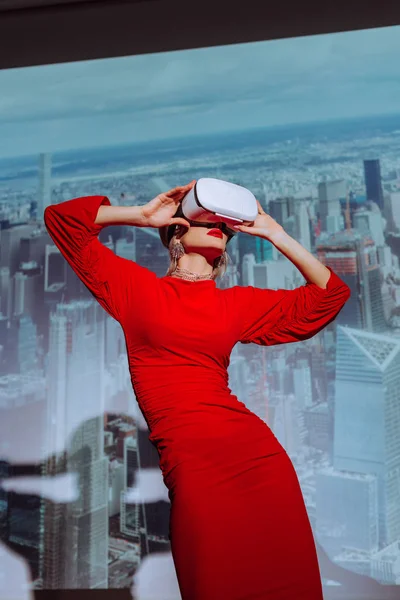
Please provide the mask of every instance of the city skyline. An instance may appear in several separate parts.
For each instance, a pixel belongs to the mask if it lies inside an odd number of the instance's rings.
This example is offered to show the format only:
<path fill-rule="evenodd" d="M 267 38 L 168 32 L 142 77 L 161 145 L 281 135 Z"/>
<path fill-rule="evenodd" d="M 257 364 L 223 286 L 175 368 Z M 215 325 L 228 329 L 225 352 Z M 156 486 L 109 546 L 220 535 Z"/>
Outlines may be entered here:
<path fill-rule="evenodd" d="M 331 328 L 305 343 L 298 354 L 288 343 L 281 347 L 280 354 L 247 352 L 247 346 L 235 348 L 230 365 L 229 386 L 235 396 L 266 422 L 293 459 L 302 488 L 323 567 L 324 588 L 332 587 L 331 566 L 344 569 L 337 576 L 341 585 L 360 576 L 357 585 L 371 585 L 371 578 L 394 587 L 397 582 L 398 514 L 389 510 L 390 502 L 398 505 L 395 491 L 378 478 L 373 459 L 368 468 L 348 471 L 334 459 L 343 455 L 353 465 L 365 436 L 372 433 L 376 439 L 395 439 L 392 430 L 377 419 L 398 398 L 395 384 L 386 394 L 383 376 L 373 402 L 374 412 L 364 410 L 363 396 L 353 395 L 351 385 L 370 387 L 371 369 L 367 359 L 365 377 L 356 362 L 349 387 L 348 356 L 353 346 L 336 340 L 336 328 L 368 341 L 368 351 L 383 357 L 389 344 L 398 346 L 397 291 L 398 253 L 395 246 L 385 243 L 382 213 L 366 207 L 366 198 L 382 188 L 381 171 L 376 162 L 368 185 L 361 165 L 348 160 L 339 131 L 335 131 L 335 141 L 316 143 L 314 160 L 303 182 L 286 170 L 295 160 L 296 152 L 311 158 L 308 147 L 278 142 L 274 148 L 248 147 L 243 138 L 205 158 L 192 147 L 197 168 L 214 168 L 229 180 L 238 177 L 246 186 L 258 171 L 266 192 L 275 194 L 269 204 L 270 214 L 326 264 L 333 266 L 352 287 L 352 297 Z M 61 507 L 51 505 L 42 491 L 34 509 L 26 496 L 17 504 L 12 496 L 3 504 L 20 534 L 19 553 L 28 559 L 27 546 L 33 536 L 38 549 L 30 561 L 33 568 L 32 585 L 41 590 L 75 586 L 120 588 L 129 586 L 132 575 L 142 576 L 146 557 L 153 565 L 158 549 L 168 550 L 168 506 L 154 506 L 155 493 L 165 495 L 156 455 L 149 454 L 148 432 L 131 408 L 136 398 L 128 391 L 129 375 L 121 330 L 82 289 L 60 260 L 61 256 L 33 220 L 29 225 L 7 227 L 2 231 L 3 263 L 1 286 L 2 336 L 8 351 L 1 355 L 2 397 L 8 411 L 3 420 L 10 464 L 26 453 L 25 462 L 47 458 L 65 449 L 69 461 L 55 473 L 91 473 L 79 494 Z M 57 182 L 52 177 L 52 155 L 40 155 L 35 185 L 18 194 L 18 200 L 36 212 L 27 200 L 36 198 L 39 222 L 44 207 L 68 198 L 99 193 L 116 198 L 129 185 L 135 198 L 150 197 L 164 188 L 175 170 L 168 166 L 165 178 L 126 174 L 121 156 L 115 163 L 122 173 L 111 172 L 98 184 L 95 173 L 103 173 L 113 154 L 103 151 L 91 177 L 85 181 L 69 176 Z M 299 271 L 275 252 L 263 254 L 252 236 L 239 236 L 231 247 L 232 267 L 223 286 L 252 285 L 258 287 L 291 288 L 302 283 Z M 133 237 L 123 236 L 114 242 L 114 252 L 164 276 L 168 259 L 156 233 L 150 236 L 145 228 L 136 228 Z M 388 127 L 391 144 L 385 143 L 385 152 L 393 173 L 385 179 L 389 204 L 397 202 L 397 135 Z M 26 422 L 43 423 L 43 429 L 31 427 L 32 442 L 26 443 L 26 433 L 11 426 L 18 413 L 13 404 L 16 379 L 19 383 Z M 345 231 L 342 206 L 347 181 L 362 193 L 364 208 L 351 204 L 352 231 Z M 144 506 L 132 505 L 124 495 L 132 492 L 132 473 L 148 475 Z M 377 149 L 374 127 L 370 138 L 364 126 L 361 142 L 344 128 L 348 145 Z M 89 546 L 76 542 L 76 531 L 100 552 L 98 561 L 81 561 Z M 299 198 L 281 196 L 276 184 L 285 179 L 301 187 L 292 189 Z M 307 182 L 321 182 L 316 200 L 310 204 L 302 186 Z M 265 176 L 259 166 L 279 155 L 283 171 L 268 169 Z M 76 510 L 91 497 L 87 507 L 93 522 L 76 516 Z M 317 240 L 316 208 L 320 213 L 323 239 Z M 385 505 L 378 495 L 388 488 L 390 501 Z M 14 215 L 10 194 L 4 217 Z M 67 523 L 68 536 L 59 525 L 59 511 Z M 33 383 L 37 388 L 36 402 L 28 402 Z M 321 181 L 320 157 L 323 171 L 332 173 L 328 181 Z M 382 467 L 391 476 L 391 463 L 381 460 Z M 337 146 L 345 161 L 336 166 Z M 43 543 L 48 531 L 52 531 L 51 545 Z M 104 484 L 107 466 L 111 475 L 108 486 Z M 354 562 L 354 556 L 364 561 L 362 570 Z M 399 455 L 394 448 L 393 461 L 397 469 Z M 354 513 L 357 501 L 366 509 Z M 89 385 L 94 372 L 98 387 Z M 156 169 L 161 169 L 157 158 L 151 155 Z M 92 449 L 87 462 L 83 448 Z M 357 424 L 356 435 L 346 431 Z M 12 478 L 8 491 L 19 482 Z M 188 169 L 187 160 L 178 169 Z M 338 539 L 336 523 L 342 528 Z M 131 155 L 124 158 L 131 165 Z"/>

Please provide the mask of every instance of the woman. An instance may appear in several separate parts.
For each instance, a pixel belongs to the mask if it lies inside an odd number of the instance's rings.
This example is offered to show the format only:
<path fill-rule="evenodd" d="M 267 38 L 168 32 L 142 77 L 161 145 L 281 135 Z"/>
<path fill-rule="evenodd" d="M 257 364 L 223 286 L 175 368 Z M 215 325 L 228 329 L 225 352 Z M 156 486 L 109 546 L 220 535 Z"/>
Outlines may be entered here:
<path fill-rule="evenodd" d="M 322 600 L 321 583 L 314 541 L 298 480 L 290 459 L 268 426 L 232 394 L 228 386 L 227 368 L 231 351 L 237 342 L 270 345 L 309 339 L 334 319 L 349 297 L 349 289 L 334 272 L 327 268 L 292 238 L 259 206 L 259 214 L 251 227 L 239 226 L 237 230 L 268 239 L 296 265 L 307 280 L 306 284 L 293 290 L 275 290 L 236 286 L 222 290 L 216 287 L 215 278 L 225 268 L 228 237 L 224 224 L 218 223 L 213 231 L 203 223 L 190 223 L 178 213 L 182 199 L 196 182 L 159 195 L 144 206 L 114 208 L 107 197 L 97 196 L 73 199 L 47 208 L 44 217 L 48 232 L 72 268 L 107 312 L 120 323 L 124 330 L 133 390 L 150 431 L 150 439 L 159 452 L 161 469 L 171 502 L 170 529 L 171 550 L 183 600 Z M 115 254 L 97 239 L 102 227 L 112 224 L 159 228 L 162 241 L 169 247 L 172 265 L 168 275 L 159 278 L 151 271 Z"/>

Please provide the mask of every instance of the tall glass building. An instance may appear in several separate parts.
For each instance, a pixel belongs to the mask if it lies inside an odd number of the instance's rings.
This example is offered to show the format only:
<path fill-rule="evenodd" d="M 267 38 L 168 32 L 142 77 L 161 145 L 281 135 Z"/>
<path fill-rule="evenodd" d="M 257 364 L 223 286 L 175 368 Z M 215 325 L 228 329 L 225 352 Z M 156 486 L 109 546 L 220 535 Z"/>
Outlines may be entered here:
<path fill-rule="evenodd" d="M 364 174 L 366 190 L 367 200 L 370 200 L 376 203 L 383 212 L 384 207 L 380 163 L 379 159 L 366 159 L 364 162 Z"/>
<path fill-rule="evenodd" d="M 336 470 L 362 474 L 375 475 L 378 483 L 378 503 L 379 547 L 384 548 L 400 538 L 400 438 L 398 434 L 400 430 L 400 340 L 385 335 L 339 326 L 337 332 L 337 355 L 335 407 L 335 419 L 333 465 Z"/>

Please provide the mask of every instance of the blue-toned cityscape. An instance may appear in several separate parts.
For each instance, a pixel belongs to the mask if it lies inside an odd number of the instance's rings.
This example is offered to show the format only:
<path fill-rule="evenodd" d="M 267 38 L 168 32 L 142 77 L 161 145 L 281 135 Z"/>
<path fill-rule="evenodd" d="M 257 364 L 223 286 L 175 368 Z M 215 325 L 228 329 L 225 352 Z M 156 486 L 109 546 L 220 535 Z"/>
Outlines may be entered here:
<path fill-rule="evenodd" d="M 235 346 L 229 373 L 231 390 L 270 426 L 295 464 L 317 540 L 332 560 L 349 570 L 368 575 L 383 583 L 399 583 L 400 529 L 400 380 L 399 289 L 400 165 L 397 159 L 400 142 L 400 116 L 347 123 L 317 124 L 288 129 L 241 132 L 213 139 L 209 137 L 119 148 L 108 148 L 69 156 L 45 154 L 1 166 L 1 387 L 3 471 L 16 464 L 42 462 L 41 475 L 78 471 L 82 478 L 79 499 L 60 505 L 31 496 L 2 496 L 3 521 L 8 543 L 29 560 L 37 587 L 126 587 L 142 556 L 168 546 L 168 503 L 126 503 L 123 496 L 132 485 L 136 469 L 157 468 L 158 456 L 133 417 L 132 396 L 121 329 L 97 304 L 54 248 L 42 223 L 44 207 L 79 195 L 106 194 L 113 204 L 143 204 L 159 192 L 196 177 L 216 176 L 251 188 L 266 210 L 293 236 L 335 270 L 352 289 L 352 297 L 334 323 L 310 341 L 273 348 Z M 229 245 L 231 264 L 220 286 L 243 285 L 292 288 L 304 282 L 298 270 L 269 243 L 241 233 Z M 164 276 L 169 260 L 155 229 L 113 227 L 102 230 L 103 241 L 118 253 Z M 91 539 L 87 547 L 76 540 Z M 22 437 L 15 428 L 18 419 Z"/>
<path fill-rule="evenodd" d="M 169 501 L 158 466 L 158 453 L 148 440 L 148 431 L 132 391 L 122 328 L 96 302 L 52 243 L 42 221 L 47 206 L 80 196 L 107 195 L 113 205 L 142 205 L 161 192 L 201 177 L 217 177 L 251 189 L 265 209 L 288 233 L 335 271 L 351 289 L 351 297 L 334 322 L 309 341 L 268 348 L 241 344 L 234 347 L 229 368 L 229 386 L 234 394 L 268 424 L 288 453 L 296 469 L 315 536 L 326 598 L 332 589 L 344 600 L 349 587 L 400 584 L 400 114 L 385 109 L 382 114 L 306 122 L 305 117 L 293 123 L 193 134 L 180 131 L 180 136 L 101 145 L 78 144 L 76 149 L 46 149 L 0 152 L 0 465 L 0 589 L 9 596 L 24 585 L 31 589 L 128 588 L 148 557 L 169 556 Z M 230 259 L 226 275 L 216 284 L 221 288 L 237 285 L 290 289 L 305 283 L 301 273 L 269 242 L 240 232 L 227 246 Z M 170 261 L 156 229 L 113 226 L 102 229 L 99 239 L 118 255 L 131 259 L 163 277 Z M 179 600 L 175 582 L 167 598 L 165 584 L 159 600 Z M 246 515 L 238 515 L 238 544 Z"/>

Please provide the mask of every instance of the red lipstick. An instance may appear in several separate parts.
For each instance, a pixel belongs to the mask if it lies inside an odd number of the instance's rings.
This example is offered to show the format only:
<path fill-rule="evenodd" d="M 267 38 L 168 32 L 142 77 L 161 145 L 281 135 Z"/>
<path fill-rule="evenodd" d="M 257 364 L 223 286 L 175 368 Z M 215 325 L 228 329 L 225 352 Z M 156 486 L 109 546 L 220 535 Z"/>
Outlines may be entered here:
<path fill-rule="evenodd" d="M 208 235 L 212 235 L 216 237 L 222 238 L 223 236 L 223 234 L 221 230 L 217 228 L 213 228 L 206 234 Z"/>

